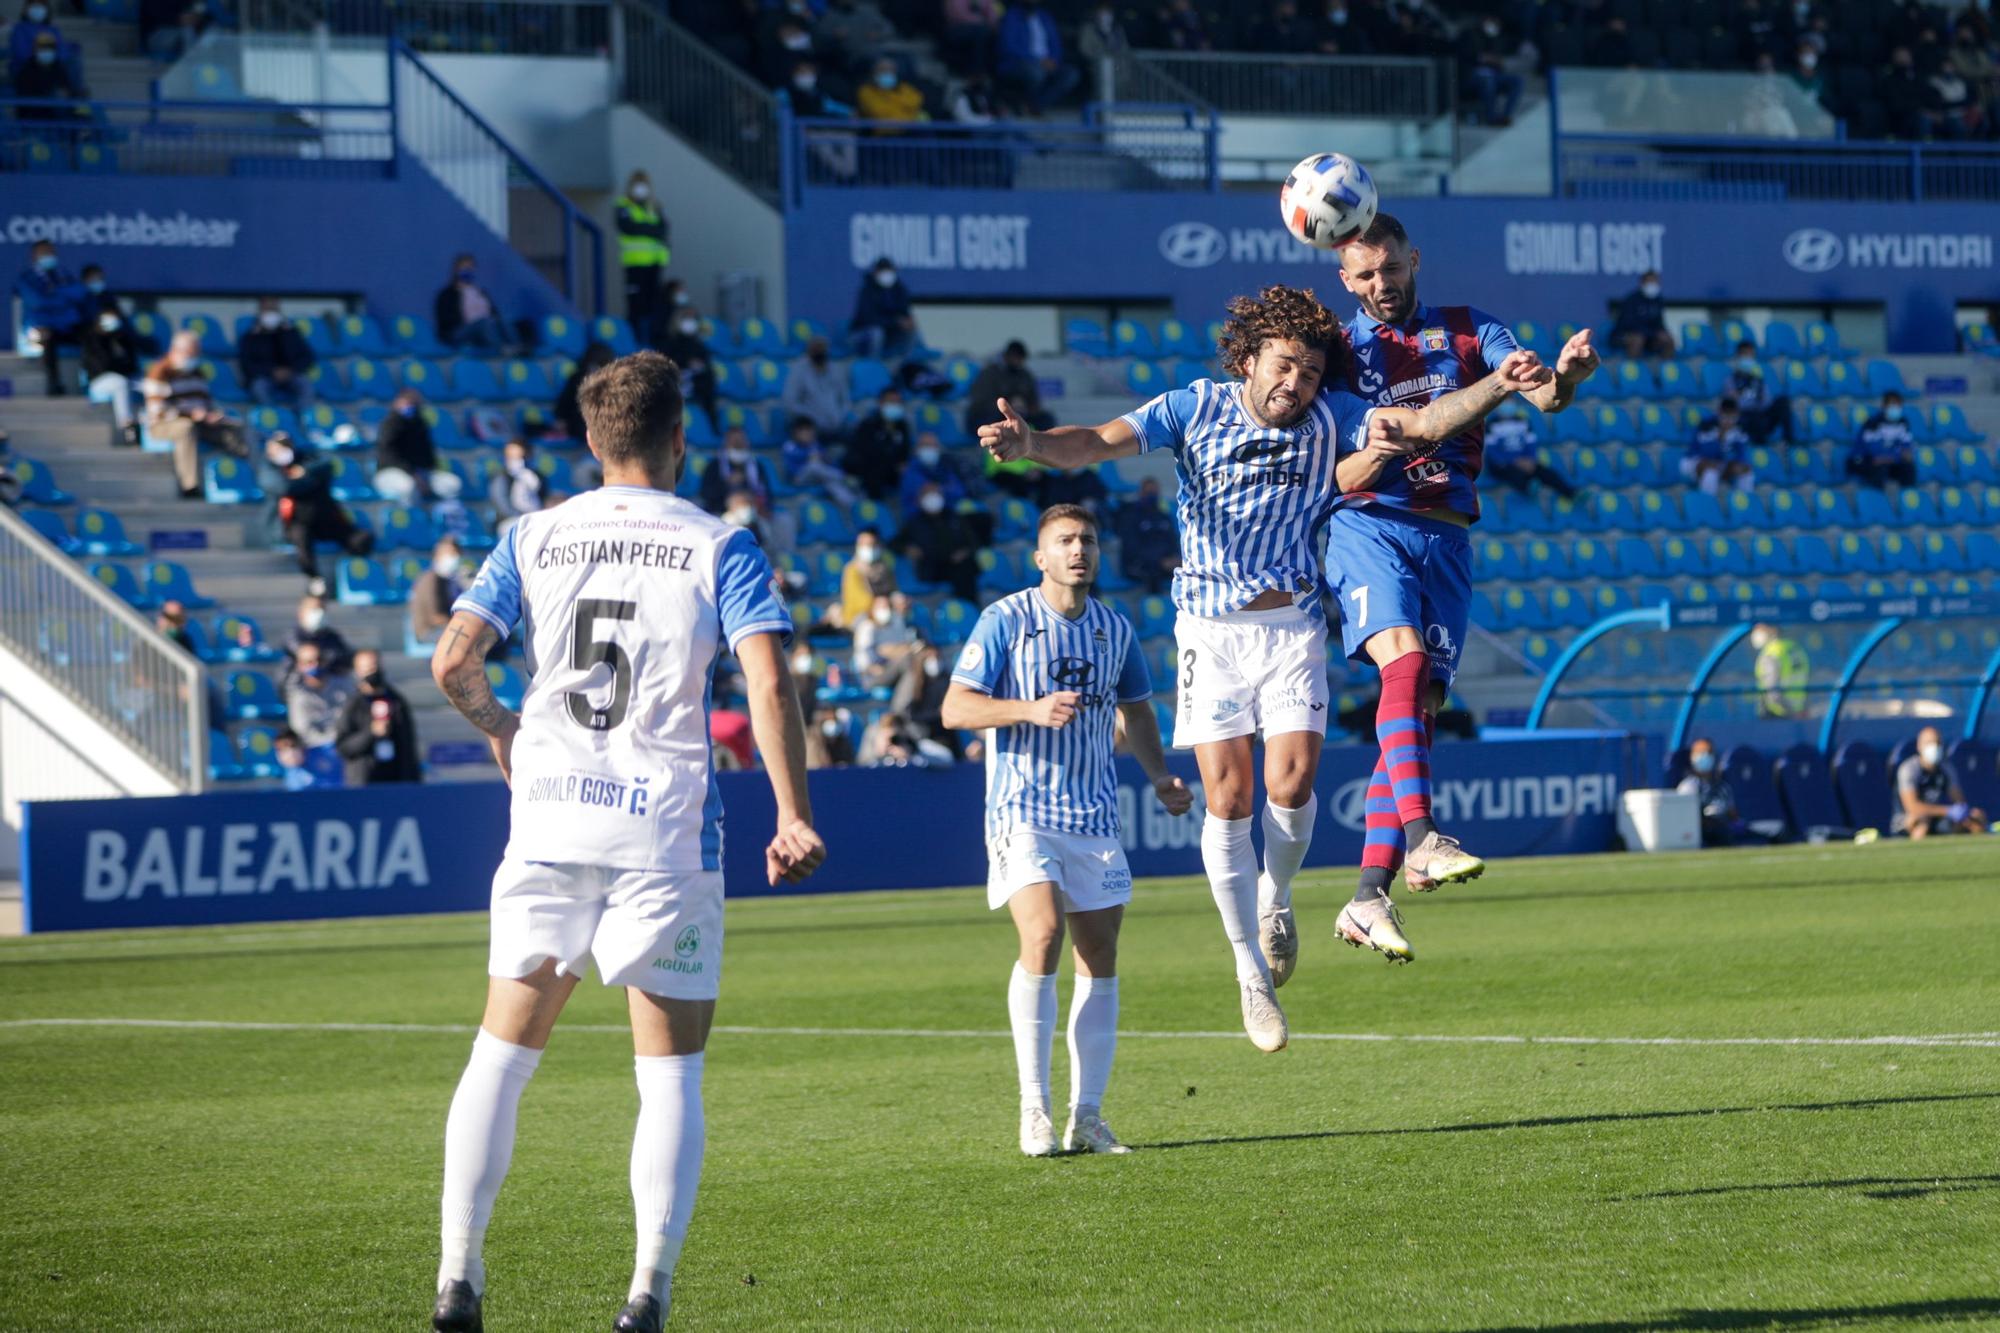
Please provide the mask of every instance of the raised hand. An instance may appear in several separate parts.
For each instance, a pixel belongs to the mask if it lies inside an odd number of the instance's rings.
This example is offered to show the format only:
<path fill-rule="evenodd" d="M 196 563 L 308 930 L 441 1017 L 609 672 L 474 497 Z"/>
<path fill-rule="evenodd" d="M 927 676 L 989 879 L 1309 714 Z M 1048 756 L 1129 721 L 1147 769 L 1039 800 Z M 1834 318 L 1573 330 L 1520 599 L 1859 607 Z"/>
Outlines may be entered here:
<path fill-rule="evenodd" d="M 1411 438 L 1405 434 L 1401 421 L 1387 413 L 1377 411 L 1370 417 L 1367 448 L 1383 454 L 1402 456 L 1415 453 L 1424 447 L 1423 442 Z"/>
<path fill-rule="evenodd" d="M 1057 691 L 1044 696 L 1030 704 L 1029 714 L 1032 724 L 1053 729 L 1060 729 L 1076 716 L 1080 695 L 1074 691 Z"/>
<path fill-rule="evenodd" d="M 1502 385 L 1508 392 L 1525 392 L 1548 382 L 1553 374 L 1535 353 L 1526 349 L 1519 349 L 1509 355 L 1496 370 Z"/>
<path fill-rule="evenodd" d="M 1565 383 L 1572 386 L 1579 384 L 1590 377 L 1600 366 L 1600 357 L 1591 344 L 1592 331 L 1585 327 L 1569 338 L 1559 353 L 1554 373 Z"/>
<path fill-rule="evenodd" d="M 793 820 L 779 832 L 767 848 L 767 880 L 773 888 L 782 883 L 798 883 L 805 879 L 824 862 L 826 854 L 824 844 L 814 829 L 803 820 Z"/>
<path fill-rule="evenodd" d="M 1000 398 L 995 401 L 1003 416 L 1000 421 L 982 425 L 978 430 L 979 444 L 999 462 L 1012 462 L 1028 457 L 1033 432 L 1024 419 L 1019 416 L 1006 399 Z"/>

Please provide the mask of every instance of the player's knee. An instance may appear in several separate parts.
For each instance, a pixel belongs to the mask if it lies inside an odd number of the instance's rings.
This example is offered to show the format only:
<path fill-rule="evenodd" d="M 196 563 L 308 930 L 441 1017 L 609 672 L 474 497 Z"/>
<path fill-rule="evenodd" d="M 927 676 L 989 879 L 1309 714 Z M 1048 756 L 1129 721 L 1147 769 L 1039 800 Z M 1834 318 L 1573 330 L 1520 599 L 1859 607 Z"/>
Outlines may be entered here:
<path fill-rule="evenodd" d="M 1219 819 L 1238 820 L 1250 817 L 1252 810 L 1252 787 L 1249 780 L 1232 778 L 1204 784 L 1204 795 L 1208 813 Z"/>
<path fill-rule="evenodd" d="M 1081 972 L 1092 977 L 1110 977 L 1116 975 L 1117 961 L 1117 946 L 1115 941 L 1088 941 L 1078 940 L 1075 946 L 1076 959 Z"/>
<path fill-rule="evenodd" d="M 1060 923 L 1024 923 L 1020 928 L 1022 966 L 1034 974 L 1045 976 L 1055 972 L 1059 963 L 1063 932 Z"/>
<path fill-rule="evenodd" d="M 1267 765 L 1266 780 L 1267 797 L 1270 803 L 1289 809 L 1298 809 L 1312 796 L 1314 774 L 1312 765 L 1302 756 L 1274 761 Z"/>

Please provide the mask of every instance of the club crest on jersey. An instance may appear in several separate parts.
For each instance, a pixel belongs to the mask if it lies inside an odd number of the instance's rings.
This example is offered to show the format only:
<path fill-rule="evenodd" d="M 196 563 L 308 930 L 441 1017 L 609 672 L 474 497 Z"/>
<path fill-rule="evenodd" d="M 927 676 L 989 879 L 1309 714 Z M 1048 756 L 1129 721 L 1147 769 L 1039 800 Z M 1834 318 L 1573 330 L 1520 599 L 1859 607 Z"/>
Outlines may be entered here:
<path fill-rule="evenodd" d="M 1446 331 L 1440 328 L 1428 328 L 1421 332 L 1420 337 L 1424 350 L 1432 352 L 1441 352 L 1447 350 L 1448 344 L 1448 337 Z"/>

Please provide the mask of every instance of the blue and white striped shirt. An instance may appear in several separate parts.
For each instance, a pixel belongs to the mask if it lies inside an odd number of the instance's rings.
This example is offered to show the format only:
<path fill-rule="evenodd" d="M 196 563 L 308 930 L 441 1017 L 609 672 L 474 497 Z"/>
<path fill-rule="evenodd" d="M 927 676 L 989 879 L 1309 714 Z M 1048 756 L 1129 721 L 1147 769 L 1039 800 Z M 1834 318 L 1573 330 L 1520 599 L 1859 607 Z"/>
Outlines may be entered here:
<path fill-rule="evenodd" d="M 1297 427 L 1281 430 L 1261 426 L 1241 401 L 1242 385 L 1204 380 L 1162 395 L 1122 418 L 1136 432 L 1142 452 L 1163 448 L 1175 451 L 1179 486 L 1176 511 L 1183 560 L 1173 580 L 1173 601 L 1178 610 L 1200 616 L 1220 616 L 1240 609 L 1271 588 L 1287 591 L 1311 615 L 1318 618 L 1325 525 L 1340 494 L 1334 472 L 1337 455 L 1365 445 L 1370 404 L 1346 390 L 1323 389 Z"/>
<path fill-rule="evenodd" d="M 1144 701 L 1152 696 L 1150 680 L 1133 626 L 1123 614 L 1092 598 L 1074 621 L 1055 611 L 1035 587 L 991 603 L 981 614 L 952 674 L 954 683 L 999 699 L 1031 700 L 1066 690 L 1081 695 L 1076 716 L 1061 729 L 1022 724 L 992 730 L 987 750 L 987 834 L 990 839 L 1020 829 L 1114 838 L 1120 834 L 1114 760 L 1116 704 Z"/>

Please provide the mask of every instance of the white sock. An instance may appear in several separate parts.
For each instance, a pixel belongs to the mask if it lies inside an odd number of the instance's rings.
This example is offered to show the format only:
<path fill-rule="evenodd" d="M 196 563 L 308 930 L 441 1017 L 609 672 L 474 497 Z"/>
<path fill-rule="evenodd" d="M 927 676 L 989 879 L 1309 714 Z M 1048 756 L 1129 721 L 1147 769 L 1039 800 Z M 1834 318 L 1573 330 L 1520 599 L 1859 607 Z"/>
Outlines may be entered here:
<path fill-rule="evenodd" d="M 1075 978 L 1068 1033 L 1071 1068 L 1071 1112 L 1081 1105 L 1101 1108 L 1115 1055 L 1118 1008 L 1118 978 L 1078 974 Z"/>
<path fill-rule="evenodd" d="M 1260 910 L 1291 906 L 1291 887 L 1312 839 L 1318 807 L 1316 793 L 1299 809 L 1286 808 L 1267 801 L 1263 811 L 1263 829 L 1265 841 L 1264 874 L 1274 890 L 1272 901 L 1259 903 Z"/>
<path fill-rule="evenodd" d="M 637 1224 L 637 1257 L 628 1300 L 649 1293 L 664 1303 L 685 1240 L 697 1194 L 705 1144 L 705 1125 L 701 1089 L 704 1053 L 687 1055 L 634 1058 L 640 1105 L 632 1153 L 630 1178 Z"/>
<path fill-rule="evenodd" d="M 440 1291 L 451 1280 L 468 1281 L 477 1293 L 484 1289 L 483 1241 L 497 1194 L 510 1166 L 520 1097 L 539 1062 L 542 1052 L 503 1041 L 482 1029 L 476 1036 L 472 1052 L 453 1099 L 447 1119 L 442 1204 L 442 1257 L 438 1281 Z"/>
<path fill-rule="evenodd" d="M 1238 980 L 1246 980 L 1270 975 L 1252 927 L 1256 918 L 1258 868 L 1251 833 L 1252 819 L 1225 820 L 1211 812 L 1206 815 L 1201 836 L 1202 859 L 1226 935 L 1234 953 Z"/>
<path fill-rule="evenodd" d="M 1016 1054 L 1022 1106 L 1048 1108 L 1052 1046 L 1056 1022 L 1057 980 L 1056 975 L 1039 976 L 1028 973 L 1017 959 L 1013 969 L 1008 990 L 1008 1007 Z"/>

